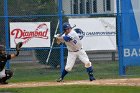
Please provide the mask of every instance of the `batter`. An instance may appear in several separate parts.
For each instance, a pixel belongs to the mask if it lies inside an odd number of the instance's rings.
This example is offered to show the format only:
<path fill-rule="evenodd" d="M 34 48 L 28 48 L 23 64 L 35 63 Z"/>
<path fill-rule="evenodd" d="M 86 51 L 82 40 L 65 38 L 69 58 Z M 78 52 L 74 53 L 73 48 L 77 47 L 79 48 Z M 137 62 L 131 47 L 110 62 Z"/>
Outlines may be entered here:
<path fill-rule="evenodd" d="M 63 81 L 64 77 L 68 74 L 67 73 L 71 71 L 75 63 L 76 58 L 78 57 L 84 64 L 88 74 L 90 82 L 91 81 L 95 80 L 95 79 L 93 75 L 93 67 L 84 49 L 83 48 L 81 40 L 83 38 L 82 34 L 82 30 L 80 29 L 72 29 L 72 28 L 69 23 L 67 23 L 67 22 L 63 24 L 63 28 L 64 34 L 60 36 L 59 34 L 55 35 L 56 40 L 57 38 L 57 43 L 59 44 L 61 43 L 65 43 L 67 47 L 68 51 L 68 55 L 66 64 L 65 68 L 62 73 L 60 78 L 56 81 L 59 82 Z"/>

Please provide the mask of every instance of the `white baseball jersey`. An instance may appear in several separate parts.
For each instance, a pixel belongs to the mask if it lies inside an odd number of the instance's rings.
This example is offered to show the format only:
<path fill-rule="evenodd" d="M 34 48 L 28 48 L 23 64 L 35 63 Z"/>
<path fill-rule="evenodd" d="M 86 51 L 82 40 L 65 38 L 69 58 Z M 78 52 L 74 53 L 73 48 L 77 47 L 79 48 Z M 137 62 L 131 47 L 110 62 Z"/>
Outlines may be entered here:
<path fill-rule="evenodd" d="M 62 35 L 66 45 L 67 45 L 67 47 L 68 51 L 72 51 L 70 52 L 75 51 L 77 51 L 83 48 L 81 41 L 78 34 L 73 30 L 71 30 L 71 32 L 67 35 L 64 34 Z"/>
<path fill-rule="evenodd" d="M 71 30 L 70 33 L 66 34 L 68 35 L 63 34 L 62 36 L 64 40 L 64 41 L 61 42 L 65 42 L 66 46 L 67 46 L 68 52 L 67 62 L 65 68 L 66 71 L 71 71 L 74 65 L 75 61 L 77 57 L 84 63 L 86 68 L 87 68 L 91 66 L 91 62 L 90 62 L 88 57 L 85 51 L 86 50 L 81 49 L 83 48 L 82 43 L 80 39 L 78 34 L 73 30 Z"/>

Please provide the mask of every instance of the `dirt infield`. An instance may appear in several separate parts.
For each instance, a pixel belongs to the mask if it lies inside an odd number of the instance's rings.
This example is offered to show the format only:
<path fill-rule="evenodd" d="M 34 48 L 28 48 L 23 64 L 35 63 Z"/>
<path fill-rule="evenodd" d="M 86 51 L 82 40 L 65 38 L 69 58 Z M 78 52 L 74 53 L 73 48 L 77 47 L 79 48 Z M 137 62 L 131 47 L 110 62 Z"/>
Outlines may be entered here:
<path fill-rule="evenodd" d="M 7 85 L 0 85 L 0 88 L 20 88 L 29 87 L 33 87 L 48 86 L 57 86 L 72 85 L 101 85 L 105 86 L 109 85 L 107 86 L 113 86 L 111 85 L 116 86 L 140 86 L 140 78 L 133 78 L 129 79 L 104 79 L 96 80 L 91 82 L 87 80 L 73 81 L 57 82 L 31 82 L 15 83 L 10 83 Z"/>

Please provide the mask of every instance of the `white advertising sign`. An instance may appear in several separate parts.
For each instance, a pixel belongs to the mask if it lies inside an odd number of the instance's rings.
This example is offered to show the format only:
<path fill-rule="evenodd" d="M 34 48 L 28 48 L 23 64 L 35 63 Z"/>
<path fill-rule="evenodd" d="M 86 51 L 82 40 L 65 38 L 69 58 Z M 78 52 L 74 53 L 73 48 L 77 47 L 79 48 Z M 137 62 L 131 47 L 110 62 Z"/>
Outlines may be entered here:
<path fill-rule="evenodd" d="M 10 22 L 10 46 L 11 48 L 15 48 L 16 43 L 21 42 L 23 42 L 23 47 L 50 47 L 50 22 Z"/>
<path fill-rule="evenodd" d="M 69 24 L 70 22 L 71 26 L 77 25 L 76 26 L 75 28 L 79 28 L 83 30 L 84 38 L 82 40 L 83 46 L 86 51 L 95 50 L 116 50 L 116 18 L 114 17 L 100 17 L 98 18 L 73 18 L 69 19 Z"/>

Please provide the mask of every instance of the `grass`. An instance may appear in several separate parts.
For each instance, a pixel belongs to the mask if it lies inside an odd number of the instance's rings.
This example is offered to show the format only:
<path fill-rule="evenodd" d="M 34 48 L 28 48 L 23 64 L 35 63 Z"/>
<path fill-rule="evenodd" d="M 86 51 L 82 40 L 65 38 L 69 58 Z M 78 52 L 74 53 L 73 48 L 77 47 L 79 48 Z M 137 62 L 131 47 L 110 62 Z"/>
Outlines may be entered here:
<path fill-rule="evenodd" d="M 0 89 L 0 92 L 4 92 L 2 93 L 9 91 L 7 92 L 18 93 L 139 93 L 140 89 L 139 87 L 135 87 L 121 86 L 92 86 L 88 85 L 90 86 L 80 85 L 76 85 L 72 86 L 57 86 L 45 87 L 29 88 L 21 88 L 5 89 Z"/>
<path fill-rule="evenodd" d="M 49 86 L 45 87 L 27 88 L 13 88 L 1 89 L 0 87 L 0 93 L 8 92 L 13 93 L 139 93 L 140 89 L 140 87 L 118 86 L 107 86 L 81 85 L 74 85 L 70 86 Z M 55 81 L 60 75 L 60 68 L 54 69 L 55 68 L 50 68 L 44 69 L 45 66 L 37 63 L 16 63 L 17 64 L 12 64 L 11 67 L 15 69 L 15 73 L 13 77 L 10 81 L 11 82 L 23 82 L 44 81 L 42 82 L 49 81 Z M 94 69 L 94 74 L 96 78 L 96 79 L 117 78 L 125 78 L 118 75 L 118 63 L 116 62 L 95 62 L 93 63 Z M 85 69 L 83 64 L 80 63 L 79 65 L 79 63 L 75 65 L 73 69 L 65 78 L 65 80 L 84 80 L 88 79 L 88 76 Z M 134 71 L 140 72 L 140 69 L 138 68 L 137 67 Z M 127 78 L 136 77 L 140 77 L 138 76 L 127 76 Z M 130 71 L 131 73 L 135 73 L 132 71 Z M 129 73 L 129 68 L 127 69 Z"/>
<path fill-rule="evenodd" d="M 19 64 L 15 63 L 17 64 L 13 64 L 12 63 L 11 68 L 14 68 L 15 69 L 14 73 L 15 71 L 13 78 L 9 81 L 12 82 L 22 82 L 29 81 L 27 82 L 38 81 L 55 81 L 60 75 L 60 68 L 55 68 L 57 69 L 51 68 L 46 68 L 48 69 L 43 68 L 46 66 L 42 65 L 38 64 L 40 63 L 17 63 Z M 93 63 L 94 69 L 94 74 L 97 80 L 98 79 L 115 78 L 115 79 L 118 78 L 126 78 L 124 77 L 120 77 L 118 73 L 118 63 L 116 62 L 95 62 Z M 79 65 L 79 63 L 74 66 L 72 71 L 64 78 L 67 80 L 84 80 L 88 79 L 88 76 L 85 68 L 84 67 L 84 66 L 81 62 Z M 131 75 L 133 76 L 127 76 L 127 78 L 135 77 L 139 77 L 140 76 L 135 76 Z M 140 72 L 140 69 L 138 68 L 133 71 L 135 71 Z M 130 70 L 132 74 L 133 72 L 134 74 L 134 72 Z"/>
<path fill-rule="evenodd" d="M 13 78 L 9 81 L 12 82 L 21 82 L 30 81 L 28 82 L 35 81 L 53 81 L 57 79 L 60 75 L 60 68 L 54 69 L 49 68 L 45 69 L 44 67 L 46 66 L 43 66 L 38 63 L 17 63 L 19 64 L 15 63 L 17 64 L 13 64 L 12 63 L 11 68 L 14 68 L 15 69 L 14 73 L 15 71 Z M 102 62 L 100 63 L 95 63 L 94 66 L 94 74 L 97 79 L 108 78 L 118 78 L 118 71 L 117 62 L 106 63 L 106 64 Z M 72 71 L 64 78 L 67 80 L 84 80 L 88 79 L 88 76 L 85 68 L 83 64 L 81 62 L 79 65 L 79 63 L 74 66 Z"/>
<path fill-rule="evenodd" d="M 34 68 L 30 69 L 26 68 L 27 69 L 16 69 L 15 73 L 12 79 L 10 80 L 13 82 L 22 82 L 29 81 L 27 82 L 38 81 L 50 81 L 56 79 L 56 77 L 59 77 L 57 76 L 59 72 L 58 70 L 52 70 L 54 69 L 50 70 L 51 69 L 46 70 L 43 68 Z"/>

